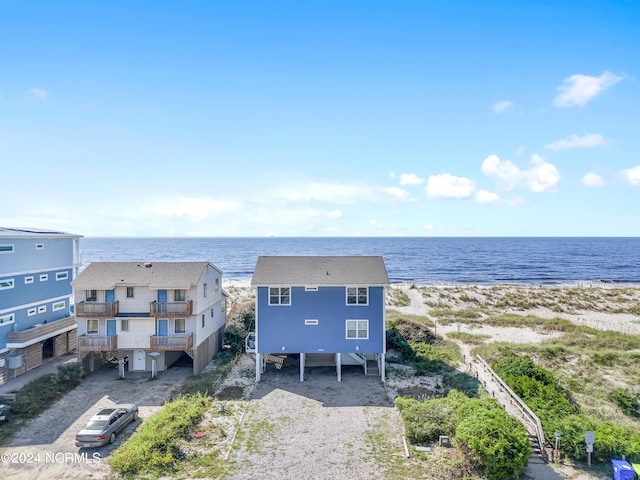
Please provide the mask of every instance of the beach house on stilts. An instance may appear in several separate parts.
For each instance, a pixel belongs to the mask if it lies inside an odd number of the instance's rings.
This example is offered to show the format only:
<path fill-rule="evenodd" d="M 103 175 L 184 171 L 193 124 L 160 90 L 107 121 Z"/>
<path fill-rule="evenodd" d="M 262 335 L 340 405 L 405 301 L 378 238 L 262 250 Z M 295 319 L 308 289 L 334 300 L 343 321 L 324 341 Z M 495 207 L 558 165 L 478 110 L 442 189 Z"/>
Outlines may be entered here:
<path fill-rule="evenodd" d="M 361 365 L 365 374 L 379 376 L 383 382 L 385 378 L 385 288 L 390 284 L 383 259 L 379 256 L 259 256 L 251 282 L 256 291 L 256 325 L 254 343 L 256 363 L 256 381 L 260 380 L 270 363 L 281 364 L 286 357 L 299 358 L 299 381 L 304 381 L 305 367 L 335 364 L 337 380 L 341 381 L 342 365 Z"/>

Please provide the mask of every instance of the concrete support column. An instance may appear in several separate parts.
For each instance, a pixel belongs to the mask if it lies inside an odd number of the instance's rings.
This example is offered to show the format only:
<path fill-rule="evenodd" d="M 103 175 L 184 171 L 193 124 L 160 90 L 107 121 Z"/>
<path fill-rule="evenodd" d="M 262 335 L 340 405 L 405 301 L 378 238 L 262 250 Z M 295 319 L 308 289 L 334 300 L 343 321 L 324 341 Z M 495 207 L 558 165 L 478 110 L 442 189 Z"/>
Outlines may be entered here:
<path fill-rule="evenodd" d="M 118 361 L 119 377 L 120 378 L 125 378 L 125 374 L 124 373 L 125 371 L 124 358 L 120 358 Z"/>
<path fill-rule="evenodd" d="M 256 361 L 256 365 L 255 369 L 256 371 L 255 376 L 256 382 L 259 382 L 261 378 L 262 368 L 262 354 L 256 353 L 255 355 Z"/>
<path fill-rule="evenodd" d="M 300 378 L 300 382 L 303 382 L 304 380 L 304 373 L 305 359 L 305 355 L 304 353 L 300 353 L 300 374 L 299 372 Z"/>
<path fill-rule="evenodd" d="M 341 353 L 335 353 L 336 370 L 338 382 L 341 382 Z"/>
<path fill-rule="evenodd" d="M 94 372 L 95 368 L 94 356 L 92 352 L 89 355 L 89 372 Z"/>
<path fill-rule="evenodd" d="M 381 381 L 385 383 L 385 353 L 381 353 L 379 359 L 380 364 L 379 369 L 381 377 Z"/>

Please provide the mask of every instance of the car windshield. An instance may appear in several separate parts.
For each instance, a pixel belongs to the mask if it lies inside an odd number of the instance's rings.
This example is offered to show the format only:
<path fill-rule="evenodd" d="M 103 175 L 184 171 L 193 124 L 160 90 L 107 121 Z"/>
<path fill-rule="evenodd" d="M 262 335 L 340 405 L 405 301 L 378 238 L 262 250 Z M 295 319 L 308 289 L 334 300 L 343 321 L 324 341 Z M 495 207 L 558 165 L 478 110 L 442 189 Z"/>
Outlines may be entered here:
<path fill-rule="evenodd" d="M 103 420 L 92 420 L 88 422 L 84 428 L 84 429 L 89 430 L 101 430 L 107 425 L 107 421 Z"/>

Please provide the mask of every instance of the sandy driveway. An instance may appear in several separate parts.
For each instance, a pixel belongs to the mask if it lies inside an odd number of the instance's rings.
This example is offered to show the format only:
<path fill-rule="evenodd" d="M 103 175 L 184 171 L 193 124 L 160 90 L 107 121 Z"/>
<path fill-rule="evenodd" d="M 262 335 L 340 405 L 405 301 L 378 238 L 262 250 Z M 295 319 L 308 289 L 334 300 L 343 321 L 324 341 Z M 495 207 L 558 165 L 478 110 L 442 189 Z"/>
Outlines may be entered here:
<path fill-rule="evenodd" d="M 107 478 L 109 474 L 107 462 L 110 451 L 131 435 L 144 419 L 158 411 L 167 399 L 174 395 L 184 379 L 193 372 L 190 367 L 173 367 L 166 371 L 160 372 L 157 379 L 151 380 L 148 373 L 127 373 L 124 380 L 117 379 L 117 368 L 104 368 L 85 377 L 79 386 L 67 394 L 38 417 L 28 422 L 17 434 L 10 445 L 2 450 L 2 478 L 31 480 L 36 478 L 49 479 L 94 479 Z M 111 406 L 117 403 L 135 403 L 139 405 L 140 420 L 126 427 L 114 444 L 96 449 L 80 449 L 75 446 L 75 434 L 95 412 L 102 408 Z"/>
<path fill-rule="evenodd" d="M 253 391 L 251 401 L 238 435 L 238 448 L 230 455 L 237 468 L 233 479 L 275 478 L 290 479 L 385 479 L 384 455 L 404 455 L 398 412 L 391 403 L 378 376 L 364 376 L 362 367 L 343 367 L 342 381 L 338 383 L 334 368 L 326 367 L 306 368 L 305 382 L 299 382 L 297 362 L 278 371 L 271 365 Z"/>

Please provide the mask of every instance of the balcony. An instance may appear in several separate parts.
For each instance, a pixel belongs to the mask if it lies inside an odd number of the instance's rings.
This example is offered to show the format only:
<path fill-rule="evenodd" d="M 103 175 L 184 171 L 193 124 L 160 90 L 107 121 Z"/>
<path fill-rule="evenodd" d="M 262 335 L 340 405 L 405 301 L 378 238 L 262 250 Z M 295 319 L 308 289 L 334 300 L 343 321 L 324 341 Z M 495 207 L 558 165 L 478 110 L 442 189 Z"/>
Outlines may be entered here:
<path fill-rule="evenodd" d="M 177 350 L 184 351 L 188 351 L 192 349 L 193 345 L 193 334 L 189 333 L 190 334 L 180 334 L 164 336 L 151 336 L 150 349 L 153 351 L 173 351 Z"/>
<path fill-rule="evenodd" d="M 7 334 L 7 348 L 22 348 L 42 340 L 76 328 L 77 325 L 75 317 L 66 317 L 59 320 L 52 321 L 48 323 L 35 326 L 26 330 L 9 332 Z"/>
<path fill-rule="evenodd" d="M 150 317 L 161 317 L 165 318 L 176 317 L 187 317 L 192 315 L 193 307 L 192 299 L 187 301 L 171 302 L 160 302 L 154 301 L 150 303 Z"/>
<path fill-rule="evenodd" d="M 92 352 L 113 351 L 117 350 L 117 336 L 104 336 L 82 335 L 78 337 L 78 352 Z"/>
<path fill-rule="evenodd" d="M 117 316 L 119 312 L 119 302 L 91 302 L 83 301 L 76 304 L 76 316 L 81 317 L 97 317 L 112 318 Z"/>

